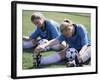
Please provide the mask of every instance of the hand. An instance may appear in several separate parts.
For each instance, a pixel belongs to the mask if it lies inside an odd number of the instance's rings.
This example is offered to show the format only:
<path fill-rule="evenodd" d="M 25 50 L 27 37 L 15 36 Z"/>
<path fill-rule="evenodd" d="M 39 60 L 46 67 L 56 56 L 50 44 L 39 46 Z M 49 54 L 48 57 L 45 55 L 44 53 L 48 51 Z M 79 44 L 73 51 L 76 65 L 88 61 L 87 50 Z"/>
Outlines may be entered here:
<path fill-rule="evenodd" d="M 40 52 L 45 50 L 45 47 L 42 45 L 38 45 L 40 46 L 37 46 L 34 52 L 36 53 L 40 53 Z"/>

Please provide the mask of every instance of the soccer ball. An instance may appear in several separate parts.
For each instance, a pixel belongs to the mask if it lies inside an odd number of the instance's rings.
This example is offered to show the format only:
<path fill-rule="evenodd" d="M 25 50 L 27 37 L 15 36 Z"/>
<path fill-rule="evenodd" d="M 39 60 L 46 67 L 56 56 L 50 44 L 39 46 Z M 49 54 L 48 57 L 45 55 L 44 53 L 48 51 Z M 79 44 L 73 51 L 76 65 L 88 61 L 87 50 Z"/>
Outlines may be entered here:
<path fill-rule="evenodd" d="M 69 61 L 75 60 L 75 56 L 79 53 L 78 52 L 75 48 L 68 48 L 66 51 L 66 57 L 68 60 Z"/>
<path fill-rule="evenodd" d="M 38 45 L 43 45 L 49 41 L 46 39 L 41 39 L 40 41 L 39 39 Z"/>
<path fill-rule="evenodd" d="M 41 39 L 38 43 L 38 45 L 43 45 L 49 41 L 46 39 Z M 47 47 L 43 50 L 46 51 L 50 50 L 50 47 Z"/>

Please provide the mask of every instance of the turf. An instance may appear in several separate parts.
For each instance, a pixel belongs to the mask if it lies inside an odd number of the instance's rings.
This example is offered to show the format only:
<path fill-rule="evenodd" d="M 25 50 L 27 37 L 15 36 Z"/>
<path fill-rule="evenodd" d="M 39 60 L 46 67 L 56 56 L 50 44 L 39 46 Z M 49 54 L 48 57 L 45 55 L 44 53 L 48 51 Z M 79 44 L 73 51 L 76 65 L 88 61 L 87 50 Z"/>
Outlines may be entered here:
<path fill-rule="evenodd" d="M 89 38 L 91 34 L 91 32 L 90 25 L 91 27 L 90 22 L 90 17 L 91 19 L 90 14 L 86 13 L 70 13 L 56 12 L 42 12 L 45 16 L 47 19 L 52 19 L 59 23 L 59 24 L 66 18 L 71 19 L 74 23 L 83 24 L 85 27 L 86 25 L 86 28 L 89 33 Z M 23 10 L 22 17 L 23 21 L 22 19 L 23 32 L 22 30 L 24 36 L 29 36 L 35 29 L 36 28 L 34 24 L 33 25 L 30 19 L 31 15 L 33 12 L 34 11 L 29 11 Z M 23 61 L 22 66 L 23 69 L 34 69 L 35 68 L 32 63 L 33 63 L 32 52 L 34 51 L 30 50 L 23 50 L 23 54 L 22 61 Z M 45 68 L 53 68 L 62 67 L 66 67 L 66 63 L 64 61 L 54 64 L 43 66 Z M 43 56 L 46 56 L 51 55 L 55 53 L 55 51 L 50 51 L 48 52 L 43 52 Z"/>

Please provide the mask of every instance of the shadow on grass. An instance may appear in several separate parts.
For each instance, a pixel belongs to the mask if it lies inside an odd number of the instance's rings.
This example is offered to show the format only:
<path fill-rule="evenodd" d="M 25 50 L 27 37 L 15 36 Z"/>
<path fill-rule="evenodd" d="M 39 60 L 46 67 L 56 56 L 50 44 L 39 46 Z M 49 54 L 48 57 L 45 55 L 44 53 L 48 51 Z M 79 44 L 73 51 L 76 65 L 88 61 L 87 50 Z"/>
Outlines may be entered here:
<path fill-rule="evenodd" d="M 45 65 L 41 65 L 40 68 L 36 68 L 36 66 L 31 65 L 28 67 L 23 69 L 37 69 L 50 68 L 60 68 L 67 67 L 67 62 L 64 60 L 61 61 L 57 63 Z M 24 52 L 28 52 L 29 54 L 34 52 L 33 51 L 32 49 L 23 49 Z M 83 64 L 85 65 L 91 65 L 91 59 L 88 60 L 88 61 Z M 46 52 L 50 52 L 49 54 L 50 54 L 52 53 L 49 51 L 47 51 L 42 55 L 45 56 L 46 56 L 47 53 Z"/>
<path fill-rule="evenodd" d="M 23 49 L 23 54 L 25 52 L 29 53 L 33 53 L 34 51 L 34 49 L 32 48 L 28 48 L 30 49 Z M 44 53 L 48 52 L 53 51 L 57 52 L 59 50 L 55 50 L 51 49 L 50 50 L 41 52 L 42 53 Z"/>
<path fill-rule="evenodd" d="M 61 68 L 66 67 L 66 61 L 60 61 L 60 62 L 52 64 L 45 65 L 41 65 L 40 68 L 36 68 L 35 66 L 32 66 L 26 69 L 36 69 L 49 68 Z"/>
<path fill-rule="evenodd" d="M 65 67 L 66 65 L 66 61 L 60 61 L 60 62 L 52 64 L 47 65 L 43 65 L 44 68 L 48 67 L 47 68 L 49 67 L 53 68 L 51 67 L 56 67 L 54 68 L 59 67 Z"/>
<path fill-rule="evenodd" d="M 68 67 L 67 64 L 67 62 L 63 60 L 64 61 L 61 61 L 57 63 L 45 65 L 41 65 L 40 68 L 36 68 L 35 66 L 32 66 L 26 69 L 37 69 L 50 68 L 63 68 Z M 84 66 L 87 65 L 91 65 L 90 62 L 92 61 L 89 60 L 85 62 L 84 65 Z"/>
<path fill-rule="evenodd" d="M 29 53 L 33 53 L 34 51 L 34 49 L 32 48 L 28 49 L 23 49 L 23 54 L 25 52 Z"/>

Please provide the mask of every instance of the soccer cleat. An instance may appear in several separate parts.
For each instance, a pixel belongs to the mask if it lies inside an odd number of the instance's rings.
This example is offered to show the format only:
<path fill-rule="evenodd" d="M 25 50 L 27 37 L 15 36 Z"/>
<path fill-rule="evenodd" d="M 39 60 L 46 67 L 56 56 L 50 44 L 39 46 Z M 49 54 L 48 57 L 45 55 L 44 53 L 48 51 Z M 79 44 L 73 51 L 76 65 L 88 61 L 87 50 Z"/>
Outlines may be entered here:
<path fill-rule="evenodd" d="M 76 54 L 75 59 L 76 67 L 79 67 L 83 66 L 83 62 L 81 62 L 83 61 L 79 62 L 78 57 Z"/>
<path fill-rule="evenodd" d="M 34 67 L 39 68 L 40 68 L 40 64 L 41 56 L 43 56 L 39 54 L 34 57 L 33 58 L 33 62 L 34 60 L 33 65 Z"/>
<path fill-rule="evenodd" d="M 37 54 L 36 61 L 37 59 L 36 66 L 38 68 L 40 68 L 40 64 L 41 56 L 43 56 L 39 54 L 38 56 Z"/>
<path fill-rule="evenodd" d="M 73 61 L 69 61 L 67 65 L 67 67 L 75 67 L 76 65 L 75 60 L 71 60 Z"/>

